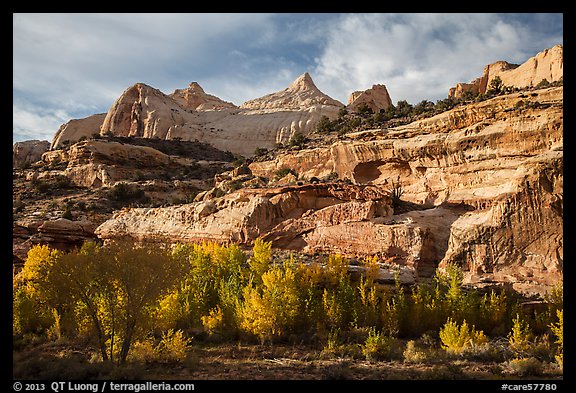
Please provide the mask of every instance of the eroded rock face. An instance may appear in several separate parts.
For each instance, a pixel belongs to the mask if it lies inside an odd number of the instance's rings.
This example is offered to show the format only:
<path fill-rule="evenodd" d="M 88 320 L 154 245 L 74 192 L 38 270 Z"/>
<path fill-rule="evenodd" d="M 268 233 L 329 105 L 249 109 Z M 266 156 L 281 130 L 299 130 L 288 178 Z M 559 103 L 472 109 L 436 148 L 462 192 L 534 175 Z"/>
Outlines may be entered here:
<path fill-rule="evenodd" d="M 288 87 L 280 92 L 272 93 L 256 99 L 248 101 L 242 104 L 241 108 L 245 109 L 265 111 L 274 110 L 309 110 L 319 106 L 329 106 L 339 108 L 345 105 L 323 93 L 317 88 L 309 74 L 305 73 L 299 77 Z"/>
<path fill-rule="evenodd" d="M 351 111 L 356 111 L 363 105 L 367 105 L 374 113 L 378 113 L 381 110 L 385 110 L 392 106 L 392 101 L 385 86 L 381 84 L 375 84 L 371 88 L 364 91 L 354 91 L 349 98 L 347 109 Z"/>
<path fill-rule="evenodd" d="M 206 142 L 223 151 L 228 151 L 249 157 L 253 155 L 257 147 L 271 149 L 277 143 L 285 143 L 296 133 L 306 134 L 311 131 L 322 116 L 335 117 L 342 104 L 321 92 L 314 84 L 309 74 L 306 73 L 293 82 L 288 88 L 245 103 L 239 108 L 205 92 L 197 83 L 193 83 L 186 89 L 177 90 L 169 96 L 145 84 L 139 83 L 127 89 L 110 108 L 101 126 L 101 133 L 111 133 L 117 136 L 133 136 L 149 138 L 195 140 Z"/>
<path fill-rule="evenodd" d="M 178 89 L 168 96 L 172 98 L 182 107 L 186 109 L 199 111 L 214 110 L 219 110 L 227 108 L 232 109 L 237 107 L 232 103 L 224 101 L 213 95 L 207 94 L 197 82 L 193 82 L 185 89 Z"/>
<path fill-rule="evenodd" d="M 32 140 L 26 141 L 13 143 L 13 168 L 21 168 L 28 165 L 41 160 L 43 154 L 50 148 L 50 144 L 48 141 Z"/>
<path fill-rule="evenodd" d="M 350 139 L 337 142 L 330 146 L 302 150 L 281 155 L 272 161 L 251 163 L 249 167 L 254 176 L 271 177 L 279 168 L 291 168 L 303 178 L 322 177 L 335 173 L 357 184 L 327 183 L 272 189 L 243 189 L 225 196 L 174 208 L 124 210 L 100 226 L 95 233 L 104 238 L 133 236 L 141 240 L 195 241 L 204 239 L 249 244 L 260 235 L 277 247 L 312 253 L 339 253 L 350 256 L 376 255 L 414 269 L 418 277 L 428 277 L 448 263 L 455 263 L 463 267 L 468 282 L 494 282 L 507 283 L 524 292 L 543 292 L 562 278 L 563 252 L 562 212 L 563 208 L 563 87 L 535 90 L 530 95 L 512 94 L 454 109 L 430 118 L 386 130 L 370 130 L 350 135 Z M 392 200 L 393 193 L 400 195 L 400 200 Z"/>
<path fill-rule="evenodd" d="M 505 86 L 522 88 L 538 85 L 544 78 L 549 82 L 559 81 L 563 76 L 563 45 L 556 45 L 551 48 L 546 49 L 520 65 L 507 63 L 509 62 L 500 61 L 487 65 L 484 69 L 482 76 L 469 83 L 460 83 L 449 90 L 448 97 L 461 98 L 463 94 L 467 91 L 484 94 L 489 89 L 490 83 L 496 76 L 500 77 Z"/>
<path fill-rule="evenodd" d="M 96 225 L 87 219 L 74 221 L 63 218 L 49 219 L 43 219 L 30 217 L 13 223 L 13 255 L 17 257 L 21 260 L 25 260 L 28 250 L 35 244 L 48 244 L 52 247 L 64 250 L 70 250 L 76 247 L 80 247 L 84 242 L 90 240 L 94 241 L 98 240 L 94 232 Z"/>
<path fill-rule="evenodd" d="M 62 146 L 63 142 L 73 143 L 78 141 L 82 138 L 88 138 L 96 134 L 99 134 L 101 126 L 107 114 L 95 114 L 82 119 L 73 119 L 62 125 L 56 133 L 51 144 L 50 149 L 56 149 Z"/>

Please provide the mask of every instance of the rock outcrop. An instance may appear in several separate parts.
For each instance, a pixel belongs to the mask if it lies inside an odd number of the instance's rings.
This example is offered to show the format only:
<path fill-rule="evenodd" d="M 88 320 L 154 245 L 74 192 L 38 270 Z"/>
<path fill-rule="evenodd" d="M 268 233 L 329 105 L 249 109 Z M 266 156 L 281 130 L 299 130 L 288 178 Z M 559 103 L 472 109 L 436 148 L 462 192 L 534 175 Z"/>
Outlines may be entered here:
<path fill-rule="evenodd" d="M 317 110 L 324 106 L 339 108 L 345 106 L 338 101 L 333 99 L 320 91 L 316 86 L 308 72 L 297 78 L 290 86 L 280 92 L 272 93 L 256 99 L 245 102 L 240 107 L 244 109 L 248 109 L 256 111 L 284 111 L 288 110 L 293 111 L 304 111 Z"/>
<path fill-rule="evenodd" d="M 50 142 L 46 141 L 34 140 L 27 140 L 29 141 L 17 142 L 13 144 L 13 168 L 15 169 L 24 167 L 41 160 L 42 156 L 50 147 Z"/>
<path fill-rule="evenodd" d="M 347 109 L 354 112 L 358 110 L 360 106 L 367 105 L 374 113 L 378 113 L 381 110 L 385 110 L 392 106 L 392 101 L 386 88 L 385 85 L 379 84 L 375 84 L 371 88 L 364 91 L 356 91 L 351 94 L 348 101 Z"/>
<path fill-rule="evenodd" d="M 498 75 L 505 86 L 521 88 L 535 86 L 544 79 L 550 82 L 559 81 L 563 76 L 563 45 L 556 45 L 540 52 L 520 65 L 512 64 L 504 61 L 500 61 L 487 65 L 484 69 L 482 76 L 469 83 L 460 83 L 449 90 L 448 97 L 459 98 L 468 90 L 475 94 L 480 93 L 484 94 L 488 90 L 490 82 Z"/>
<path fill-rule="evenodd" d="M 165 239 L 189 241 L 208 239 L 249 244 L 258 236 L 273 241 L 273 246 L 313 253 L 336 252 L 351 256 L 379 255 L 383 259 L 413 268 L 418 277 L 430 277 L 436 268 L 453 262 L 463 267 L 468 282 L 501 282 L 527 292 L 545 290 L 562 278 L 563 252 L 562 216 L 563 202 L 563 87 L 535 90 L 528 95 L 516 93 L 453 109 L 436 116 L 386 130 L 371 130 L 349 135 L 349 139 L 331 145 L 282 154 L 272 161 L 254 162 L 249 167 L 254 176 L 269 177 L 281 168 L 290 168 L 301 178 L 323 177 L 336 173 L 340 179 L 349 179 L 353 184 L 335 183 L 306 185 L 276 189 L 243 189 L 220 198 L 214 198 L 175 208 L 123 210 L 95 230 L 103 239 L 130 235 L 146 241 Z"/>
<path fill-rule="evenodd" d="M 214 96 L 207 94 L 197 83 L 193 83 L 186 89 L 177 90 L 169 96 L 159 90 L 141 83 L 136 84 L 127 89 L 116 101 L 107 113 L 100 129 L 101 134 L 109 133 L 116 136 L 131 136 L 148 138 L 175 139 L 190 141 L 196 140 L 209 143 L 216 148 L 249 157 L 253 155 L 256 148 L 273 148 L 276 143 L 286 143 L 296 133 L 306 134 L 311 131 L 322 116 L 335 117 L 342 104 L 321 92 L 314 84 L 309 74 L 305 73 L 284 90 L 245 103 L 239 108 Z M 67 132 L 61 131 L 59 140 L 66 138 L 74 140 Z"/>
<path fill-rule="evenodd" d="M 233 103 L 224 101 L 213 95 L 207 94 L 197 82 L 191 82 L 187 88 L 183 89 L 178 89 L 168 96 L 172 98 L 182 107 L 186 109 L 198 111 L 229 109 L 238 108 Z"/>
<path fill-rule="evenodd" d="M 56 149 L 60 147 L 65 143 L 73 143 L 78 141 L 82 138 L 88 138 L 100 133 L 101 126 L 107 114 L 96 114 L 80 119 L 73 119 L 62 125 L 56 133 L 52 141 L 50 148 L 52 149 Z"/>

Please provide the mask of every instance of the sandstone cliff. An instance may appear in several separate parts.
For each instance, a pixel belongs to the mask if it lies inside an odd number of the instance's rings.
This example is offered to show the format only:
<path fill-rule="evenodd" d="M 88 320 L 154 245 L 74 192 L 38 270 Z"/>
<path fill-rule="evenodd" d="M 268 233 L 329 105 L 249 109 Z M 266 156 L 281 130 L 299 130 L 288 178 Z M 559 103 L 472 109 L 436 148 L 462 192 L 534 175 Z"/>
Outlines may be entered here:
<path fill-rule="evenodd" d="M 528 95 L 516 93 L 453 109 L 433 117 L 390 129 L 359 132 L 331 145 L 282 154 L 272 161 L 251 163 L 250 170 L 255 176 L 270 177 L 281 168 L 289 168 L 297 173 L 299 178 L 324 177 L 334 173 L 356 184 L 334 183 L 298 186 L 275 189 L 243 189 L 219 198 L 204 200 L 176 208 L 123 210 L 96 229 L 96 233 L 103 238 L 130 236 L 148 240 L 193 240 L 208 239 L 250 244 L 258 235 L 273 241 L 274 246 L 308 252 L 337 252 L 351 256 L 375 255 L 413 269 L 418 277 L 430 277 L 436 267 L 455 262 L 465 269 L 467 282 L 505 282 L 524 292 L 544 290 L 562 278 L 563 252 L 562 216 L 563 198 L 563 87 L 535 90 Z"/>
<path fill-rule="evenodd" d="M 284 111 L 288 110 L 295 111 L 303 110 L 306 111 L 319 109 L 318 107 L 326 106 L 339 108 L 344 106 L 342 103 L 329 97 L 318 89 L 312 80 L 311 76 L 307 72 L 299 77 L 288 87 L 280 92 L 272 93 L 256 99 L 245 102 L 240 107 L 244 109 L 267 111 L 272 110 L 279 110 Z"/>
<path fill-rule="evenodd" d="M 48 141 L 32 140 L 26 141 L 13 143 L 13 168 L 21 168 L 28 165 L 41 160 L 42 154 L 47 151 L 50 147 L 50 143 Z"/>
<path fill-rule="evenodd" d="M 350 95 L 347 108 L 352 111 L 357 111 L 360 106 L 367 105 L 374 113 L 378 113 L 381 110 L 385 110 L 392 106 L 392 101 L 385 86 L 381 84 L 375 84 L 371 88 L 364 91 L 355 91 Z"/>
<path fill-rule="evenodd" d="M 69 121 L 61 126 L 54 136 L 50 148 L 55 149 L 61 146 L 64 141 L 68 141 L 69 144 L 77 141 L 83 137 L 87 138 L 100 133 L 100 128 L 105 118 L 106 114 L 95 114 L 82 119 L 74 119 Z"/>
<path fill-rule="evenodd" d="M 461 98 L 465 91 L 470 91 L 474 93 L 486 93 L 490 83 L 498 75 L 505 86 L 521 88 L 535 86 L 544 79 L 550 82 L 559 81 L 563 76 L 563 45 L 556 45 L 553 47 L 540 52 L 520 65 L 513 64 L 503 61 L 499 61 L 488 65 L 484 68 L 483 75 L 470 83 L 460 83 L 449 90 L 448 97 Z"/>
<path fill-rule="evenodd" d="M 207 94 L 197 82 L 193 82 L 185 89 L 178 89 L 168 96 L 172 98 L 182 107 L 186 109 L 199 111 L 210 110 L 219 110 L 227 108 L 238 108 L 232 103 L 224 101 L 213 95 Z"/>
<path fill-rule="evenodd" d="M 177 90 L 169 96 L 159 90 L 141 83 L 131 86 L 119 97 L 106 114 L 100 128 L 100 134 L 110 133 L 117 136 L 132 136 L 148 138 L 195 140 L 206 142 L 223 151 L 228 151 L 246 156 L 252 156 L 257 147 L 271 149 L 277 143 L 285 143 L 296 133 L 306 134 L 312 130 L 323 115 L 333 118 L 343 105 L 324 94 L 315 86 L 309 74 L 306 73 L 294 81 L 288 88 L 245 103 L 239 108 L 212 95 L 207 94 L 197 83 L 191 83 L 188 88 Z M 63 139 L 75 141 L 94 129 L 91 126 L 81 132 L 79 127 L 62 126 L 52 146 L 58 147 Z"/>

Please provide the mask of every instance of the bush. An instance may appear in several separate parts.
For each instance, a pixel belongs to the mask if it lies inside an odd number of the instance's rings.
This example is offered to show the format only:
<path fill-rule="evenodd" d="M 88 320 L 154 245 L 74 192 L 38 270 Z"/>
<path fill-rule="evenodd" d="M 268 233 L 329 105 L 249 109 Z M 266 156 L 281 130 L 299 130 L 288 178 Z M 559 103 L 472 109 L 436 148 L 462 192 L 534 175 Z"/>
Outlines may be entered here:
<path fill-rule="evenodd" d="M 556 337 L 556 344 L 558 344 L 558 352 L 555 358 L 557 362 L 560 366 L 563 366 L 563 310 L 557 310 L 558 322 L 550 324 L 550 327 L 553 333 Z"/>
<path fill-rule="evenodd" d="M 213 334 L 223 326 L 223 321 L 224 317 L 222 309 L 218 306 L 215 308 L 211 309 L 208 315 L 201 317 L 202 323 L 205 329 L 209 334 Z"/>
<path fill-rule="evenodd" d="M 293 170 L 289 168 L 282 168 L 275 171 L 275 179 L 278 180 L 282 179 L 283 178 L 289 174 L 294 174 L 292 175 L 297 176 L 297 173 Z"/>
<path fill-rule="evenodd" d="M 447 352 L 455 354 L 462 354 L 467 350 L 474 349 L 475 346 L 483 344 L 488 341 L 483 332 L 481 331 L 476 331 L 474 325 L 470 329 L 465 319 L 459 328 L 457 323 L 448 318 L 448 319 L 444 326 L 440 330 L 439 335 L 442 342 L 442 346 Z"/>
<path fill-rule="evenodd" d="M 545 88 L 550 86 L 550 82 L 548 82 L 548 80 L 544 78 L 534 87 L 537 89 Z"/>
<path fill-rule="evenodd" d="M 254 156 L 256 157 L 264 155 L 267 153 L 268 153 L 268 149 L 259 147 L 257 147 L 254 152 Z"/>
<path fill-rule="evenodd" d="M 159 355 L 160 359 L 166 362 L 182 362 L 186 359 L 187 349 L 192 340 L 185 337 L 181 330 L 174 331 L 172 329 L 162 334 L 161 340 L 155 350 Z"/>
<path fill-rule="evenodd" d="M 150 198 L 147 196 L 143 190 L 129 185 L 125 183 L 119 183 L 114 185 L 111 189 L 108 194 L 109 199 L 113 201 L 129 203 L 130 202 L 135 202 L 146 203 L 150 202 Z"/>
<path fill-rule="evenodd" d="M 306 143 L 307 139 L 302 133 L 298 132 L 296 132 L 290 139 L 288 142 L 288 146 L 291 147 L 296 147 L 301 148 Z"/>
<path fill-rule="evenodd" d="M 374 328 L 370 328 L 368 334 L 368 335 L 362 348 L 362 352 L 368 361 L 375 360 L 391 359 L 393 356 L 396 343 L 396 339 L 386 335 L 378 331 Z"/>
<path fill-rule="evenodd" d="M 534 338 L 532 333 L 527 322 L 519 318 L 521 317 L 517 314 L 513 321 L 512 329 L 508 336 L 510 348 L 516 355 L 524 355 L 531 351 L 533 344 L 533 340 Z"/>
<path fill-rule="evenodd" d="M 415 340 L 409 340 L 406 345 L 406 347 L 403 353 L 404 362 L 411 363 L 423 363 L 429 360 L 431 355 L 430 350 L 422 348 L 416 344 Z"/>
<path fill-rule="evenodd" d="M 316 125 L 316 132 L 321 133 L 326 133 L 331 132 L 333 128 L 332 124 L 330 120 L 327 116 L 323 115 L 320 119 Z"/>
<path fill-rule="evenodd" d="M 542 363 L 537 359 L 533 357 L 528 358 L 511 359 L 508 363 L 508 367 L 511 373 L 521 376 L 537 376 L 542 374 Z"/>
<path fill-rule="evenodd" d="M 143 363 L 149 363 L 153 362 L 158 361 L 158 355 L 156 349 L 152 340 L 150 338 L 145 340 L 135 342 L 131 351 L 128 358 L 131 361 L 135 361 Z"/>

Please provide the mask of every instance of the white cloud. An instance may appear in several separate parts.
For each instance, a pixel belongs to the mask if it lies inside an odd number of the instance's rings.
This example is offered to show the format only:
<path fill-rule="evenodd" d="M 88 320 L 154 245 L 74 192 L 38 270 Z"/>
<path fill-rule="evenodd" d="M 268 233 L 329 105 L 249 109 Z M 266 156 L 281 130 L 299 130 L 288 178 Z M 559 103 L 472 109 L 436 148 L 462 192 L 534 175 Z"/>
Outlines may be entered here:
<path fill-rule="evenodd" d="M 506 22 L 499 15 L 483 14 L 345 14 L 328 33 L 326 49 L 318 58 L 315 73 L 319 82 L 326 87 L 325 92 L 340 100 L 346 100 L 351 91 L 367 89 L 376 83 L 385 84 L 394 102 L 402 99 L 415 104 L 423 99 L 434 100 L 445 98 L 449 88 L 460 82 L 467 82 L 481 75 L 484 66 L 497 60 L 524 61 L 546 47 L 539 47 L 531 26 Z M 553 45 L 557 43 L 548 41 L 546 45 Z"/>
<path fill-rule="evenodd" d="M 28 105 L 21 103 L 13 103 L 13 142 L 34 139 L 47 140 L 51 142 L 56 131 L 61 125 L 71 118 L 66 112 L 61 110 L 49 111 L 44 111 L 35 106 Z"/>
<path fill-rule="evenodd" d="M 107 111 L 124 90 L 135 83 L 142 82 L 168 93 L 196 81 L 209 93 L 237 104 L 283 89 L 303 72 L 310 72 L 318 88 L 339 101 L 346 102 L 351 91 L 366 89 L 377 83 L 386 84 L 394 102 L 405 99 L 412 103 L 425 99 L 433 100 L 445 97 L 449 88 L 458 82 L 466 82 L 480 75 L 485 64 L 500 60 L 521 62 L 545 48 L 561 42 L 562 35 L 551 36 L 550 31 L 557 31 L 544 14 L 526 20 L 525 14 L 508 16 L 477 14 L 166 14 L 88 14 L 13 14 L 13 63 L 14 139 L 32 136 L 37 132 L 48 140 L 63 122 Z"/>

